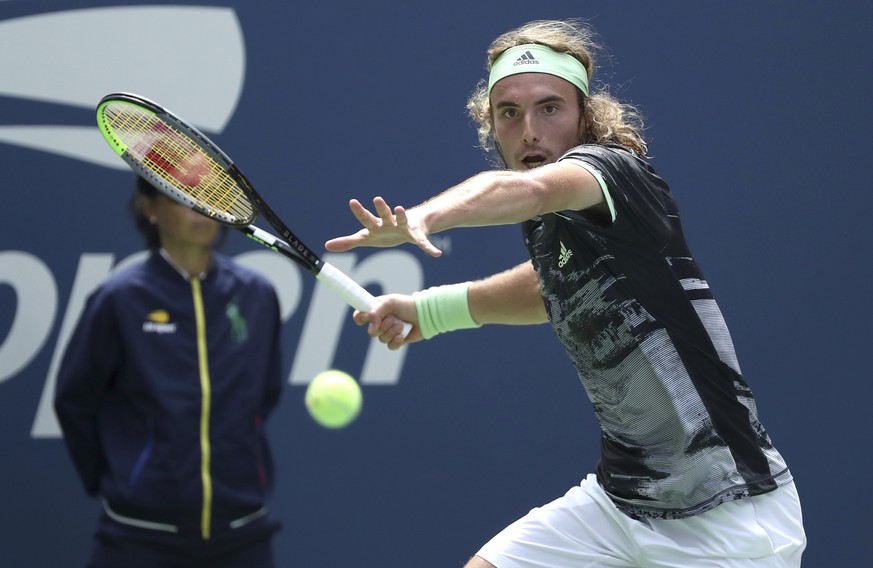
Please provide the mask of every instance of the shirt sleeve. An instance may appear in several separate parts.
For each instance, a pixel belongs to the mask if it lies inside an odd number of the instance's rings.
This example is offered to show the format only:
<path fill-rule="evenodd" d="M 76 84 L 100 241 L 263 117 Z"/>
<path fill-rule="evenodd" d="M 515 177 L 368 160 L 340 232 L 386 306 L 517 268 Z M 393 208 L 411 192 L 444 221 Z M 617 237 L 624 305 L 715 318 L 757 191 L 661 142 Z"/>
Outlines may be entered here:
<path fill-rule="evenodd" d="M 98 415 L 101 402 L 115 372 L 120 351 L 120 333 L 115 319 L 110 296 L 102 290 L 97 290 L 89 299 L 66 348 L 59 370 L 54 402 L 54 406 L 68 452 L 88 494 L 95 495 L 99 492 L 100 477 L 107 466 L 98 433 Z"/>
<path fill-rule="evenodd" d="M 278 404 L 283 384 L 282 369 L 283 371 L 281 342 L 282 324 L 278 299 L 273 286 L 269 285 L 264 295 L 269 298 L 269 309 L 275 316 L 275 321 L 271 333 L 271 346 L 270 361 L 268 367 L 267 387 L 264 400 L 264 412 L 265 418 Z"/>
<path fill-rule="evenodd" d="M 611 222 L 615 222 L 617 216 L 614 202 L 608 187 L 601 173 L 592 165 L 583 161 L 575 159 L 568 159 L 567 162 L 580 166 L 589 172 L 597 181 L 603 194 L 604 198 L 609 210 Z"/>
<path fill-rule="evenodd" d="M 626 238 L 634 240 L 641 239 L 662 246 L 676 236 L 672 219 L 678 219 L 678 211 L 668 186 L 656 173 L 651 165 L 628 150 L 612 146 L 583 145 L 569 151 L 560 159 L 587 168 L 597 178 L 605 197 L 609 196 L 610 211 L 613 216 L 613 223 L 609 230 L 616 234 L 624 233 Z M 567 214 L 569 218 L 577 219 L 579 215 Z"/>

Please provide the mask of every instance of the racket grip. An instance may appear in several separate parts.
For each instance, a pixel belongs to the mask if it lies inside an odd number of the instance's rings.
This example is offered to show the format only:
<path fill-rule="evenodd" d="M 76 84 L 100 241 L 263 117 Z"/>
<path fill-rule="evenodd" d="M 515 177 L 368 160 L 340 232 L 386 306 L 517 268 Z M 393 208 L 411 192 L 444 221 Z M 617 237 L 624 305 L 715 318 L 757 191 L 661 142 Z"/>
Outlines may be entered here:
<path fill-rule="evenodd" d="M 321 268 L 316 277 L 321 282 L 335 294 L 356 310 L 365 312 L 373 309 L 376 305 L 376 300 L 374 296 L 343 272 L 327 262 L 323 262 Z M 405 322 L 401 334 L 405 339 L 411 330 L 412 324 Z"/>

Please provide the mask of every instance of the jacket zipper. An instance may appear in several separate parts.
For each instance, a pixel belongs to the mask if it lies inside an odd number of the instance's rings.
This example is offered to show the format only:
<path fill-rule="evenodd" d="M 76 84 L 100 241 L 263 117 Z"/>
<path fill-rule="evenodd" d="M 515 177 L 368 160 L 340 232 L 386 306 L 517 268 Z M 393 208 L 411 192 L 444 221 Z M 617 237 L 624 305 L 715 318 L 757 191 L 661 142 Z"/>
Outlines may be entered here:
<path fill-rule="evenodd" d="M 211 450 L 209 432 L 209 422 L 211 406 L 211 388 L 209 372 L 205 319 L 200 282 L 198 278 L 191 278 L 192 292 L 194 301 L 201 395 L 200 445 L 201 451 L 201 473 L 203 496 L 203 502 L 201 514 L 201 532 L 203 540 L 209 540 L 211 532 L 212 482 L 210 468 Z"/>

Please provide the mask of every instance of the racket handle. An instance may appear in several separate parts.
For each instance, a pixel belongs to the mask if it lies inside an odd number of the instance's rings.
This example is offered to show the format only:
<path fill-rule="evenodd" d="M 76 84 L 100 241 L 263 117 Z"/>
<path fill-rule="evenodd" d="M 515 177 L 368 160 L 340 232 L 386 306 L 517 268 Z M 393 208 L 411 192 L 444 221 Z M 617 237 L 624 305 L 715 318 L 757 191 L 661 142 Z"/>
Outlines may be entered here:
<path fill-rule="evenodd" d="M 321 268 L 315 277 L 349 305 L 359 311 L 365 312 L 373 309 L 376 305 L 376 300 L 374 296 L 343 272 L 327 262 L 323 262 Z M 401 334 L 405 339 L 411 330 L 412 324 L 405 322 Z"/>

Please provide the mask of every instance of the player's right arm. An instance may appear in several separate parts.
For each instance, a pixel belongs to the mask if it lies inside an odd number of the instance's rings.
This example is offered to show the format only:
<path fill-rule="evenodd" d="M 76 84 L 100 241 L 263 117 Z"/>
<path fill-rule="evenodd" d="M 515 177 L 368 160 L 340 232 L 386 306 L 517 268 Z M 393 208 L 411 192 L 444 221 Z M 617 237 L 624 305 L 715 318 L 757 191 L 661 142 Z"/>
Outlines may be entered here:
<path fill-rule="evenodd" d="M 467 308 L 471 319 L 478 325 L 490 324 L 523 325 L 546 323 L 547 316 L 540 292 L 539 280 L 530 262 L 525 262 L 508 270 L 470 283 L 467 289 Z M 390 294 L 378 298 L 378 306 L 369 312 L 354 312 L 354 320 L 359 325 L 367 325 L 368 334 L 386 344 L 392 349 L 397 349 L 406 344 L 423 340 L 423 336 L 415 300 L 412 295 Z M 403 321 L 413 323 L 413 329 L 405 339 L 401 333 Z M 471 324 L 462 327 L 476 327 Z"/>
<path fill-rule="evenodd" d="M 532 263 L 527 261 L 508 270 L 471 283 L 468 293 L 468 300 L 471 317 L 479 324 L 493 324 L 524 325 L 545 323 L 548 319 L 540 291 L 540 284 Z"/>

